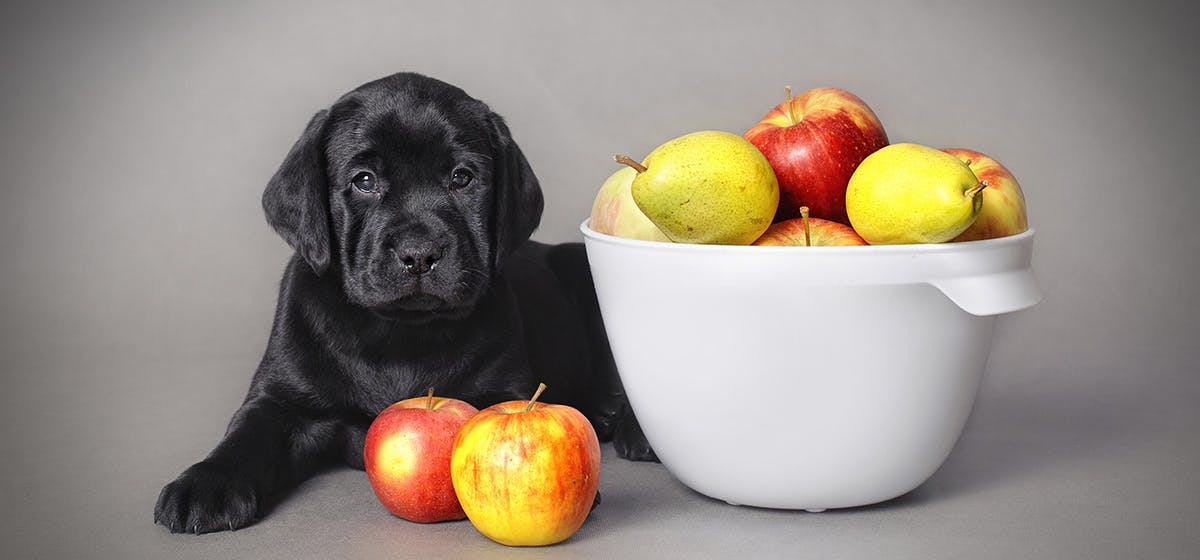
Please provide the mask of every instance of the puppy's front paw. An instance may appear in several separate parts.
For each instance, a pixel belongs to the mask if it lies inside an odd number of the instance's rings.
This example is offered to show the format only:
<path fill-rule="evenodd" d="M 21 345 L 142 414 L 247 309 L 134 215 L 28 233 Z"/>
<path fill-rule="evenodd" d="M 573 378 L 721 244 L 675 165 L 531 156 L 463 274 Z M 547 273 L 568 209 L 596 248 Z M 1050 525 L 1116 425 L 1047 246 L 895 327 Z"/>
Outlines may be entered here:
<path fill-rule="evenodd" d="M 613 436 L 613 445 L 619 457 L 634 461 L 647 461 L 658 462 L 659 460 L 645 436 L 631 408 L 627 404 L 616 425 Z"/>
<path fill-rule="evenodd" d="M 155 523 L 163 525 L 174 533 L 193 533 L 198 534 L 224 530 L 233 530 L 247 526 L 259 517 L 259 498 L 252 484 L 244 477 L 218 464 L 202 461 L 187 469 L 174 481 L 168 484 L 162 489 L 156 504 L 154 516 Z"/>

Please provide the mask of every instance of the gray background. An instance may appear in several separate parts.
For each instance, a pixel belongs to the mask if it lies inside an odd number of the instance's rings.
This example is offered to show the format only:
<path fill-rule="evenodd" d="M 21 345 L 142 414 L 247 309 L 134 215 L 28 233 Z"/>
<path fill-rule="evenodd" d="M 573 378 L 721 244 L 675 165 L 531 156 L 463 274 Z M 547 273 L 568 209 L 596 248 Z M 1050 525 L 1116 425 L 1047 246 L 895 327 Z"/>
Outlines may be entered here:
<path fill-rule="evenodd" d="M 150 522 L 158 488 L 211 449 L 240 400 L 266 340 L 279 276 L 290 250 L 264 225 L 259 204 L 261 189 L 311 114 L 361 82 L 401 70 L 421 71 L 459 85 L 504 114 L 545 186 L 547 209 L 537 240 L 572 241 L 616 150 L 641 155 L 668 138 L 697 129 L 745 130 L 781 99 L 784 87 L 842 86 L 868 100 L 894 140 L 976 148 L 1005 162 L 1024 186 L 1037 236 L 1034 267 L 1048 296 L 1038 307 L 1000 319 L 987 375 L 967 430 L 944 468 L 914 493 L 878 506 L 815 515 L 731 507 L 686 490 L 658 465 L 630 464 L 605 451 L 604 504 L 570 542 L 530 554 L 574 556 L 627 555 L 997 558 L 1188 558 L 1200 553 L 1200 427 L 1195 274 L 1200 256 L 1196 185 L 1198 65 L 1194 2 L 862 2 L 473 3 L 137 2 L 17 2 L 0 7 L 0 263 L 0 426 L 1 556 L 6 558 L 357 557 L 513 555 L 463 523 L 417 526 L 389 517 L 375 502 L 362 472 L 338 470 L 315 478 L 257 526 L 231 534 L 174 537 Z"/>

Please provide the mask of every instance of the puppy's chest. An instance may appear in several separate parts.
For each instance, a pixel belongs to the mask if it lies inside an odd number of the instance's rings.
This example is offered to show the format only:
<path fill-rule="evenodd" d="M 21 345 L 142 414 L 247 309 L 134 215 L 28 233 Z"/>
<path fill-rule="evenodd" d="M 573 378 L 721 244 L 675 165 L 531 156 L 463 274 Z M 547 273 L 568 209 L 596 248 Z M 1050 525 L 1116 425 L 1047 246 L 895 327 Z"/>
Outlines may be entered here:
<path fill-rule="evenodd" d="M 463 353 L 450 350 L 429 350 L 417 352 L 384 349 L 373 354 L 364 354 L 344 364 L 344 373 L 350 384 L 350 395 L 352 402 L 373 415 L 397 401 L 426 394 L 431 387 L 437 395 L 459 398 L 465 398 L 461 393 L 462 380 L 485 367 Z"/>

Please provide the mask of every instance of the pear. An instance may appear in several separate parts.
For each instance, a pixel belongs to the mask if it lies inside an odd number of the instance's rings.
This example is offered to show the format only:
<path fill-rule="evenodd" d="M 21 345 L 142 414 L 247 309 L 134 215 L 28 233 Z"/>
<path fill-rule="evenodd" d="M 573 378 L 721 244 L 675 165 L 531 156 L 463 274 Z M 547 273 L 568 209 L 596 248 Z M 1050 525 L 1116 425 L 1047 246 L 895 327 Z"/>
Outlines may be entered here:
<path fill-rule="evenodd" d="M 722 131 L 698 131 L 675 138 L 657 147 L 640 163 L 626 156 L 616 156 L 616 160 L 632 167 L 638 172 L 631 185 L 631 194 L 639 209 L 673 242 L 708 244 L 747 245 L 753 242 L 770 226 L 779 202 L 779 187 L 771 166 L 759 150 L 742 136 Z"/>
<path fill-rule="evenodd" d="M 980 213 L 983 201 L 982 192 L 988 183 L 979 181 L 968 165 L 958 158 L 934 148 L 910 143 L 897 143 L 879 149 L 861 162 L 850 178 L 846 194 L 847 213 L 852 226 L 859 235 L 870 244 L 939 243 L 949 241 L 970 227 Z"/>

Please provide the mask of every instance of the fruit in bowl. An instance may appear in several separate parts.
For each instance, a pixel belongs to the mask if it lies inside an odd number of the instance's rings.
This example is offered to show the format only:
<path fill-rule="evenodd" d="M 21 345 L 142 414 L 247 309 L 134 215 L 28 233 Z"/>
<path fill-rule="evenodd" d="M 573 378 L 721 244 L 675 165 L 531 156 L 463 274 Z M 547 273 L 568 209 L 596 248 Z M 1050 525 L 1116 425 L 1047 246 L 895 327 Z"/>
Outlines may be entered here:
<path fill-rule="evenodd" d="M 983 192 L 983 201 L 979 216 L 971 226 L 952 240 L 956 242 L 995 238 L 1017 234 L 1028 230 L 1028 225 L 1024 195 L 1017 181 L 1011 172 L 998 161 L 978 151 L 961 148 L 942 148 L 943 151 L 964 161 L 980 180 L 989 184 Z"/>
<path fill-rule="evenodd" d="M 746 245 L 830 245 L 943 243 L 1009 236 L 1028 229 L 1023 192 L 1010 172 L 995 160 L 977 151 L 959 148 L 936 149 L 913 143 L 890 144 L 878 118 L 860 97 L 839 88 L 813 88 L 793 98 L 788 87 L 786 101 L 769 112 L 738 141 L 729 132 L 705 131 L 688 134 L 663 143 L 641 162 L 620 154 L 615 158 L 628 166 L 609 177 L 595 198 L 589 223 L 594 231 L 625 238 L 699 244 Z"/>
<path fill-rule="evenodd" d="M 756 240 L 772 222 L 779 200 L 779 188 L 771 166 L 759 150 L 741 136 L 721 131 L 698 131 L 670 140 L 657 147 L 640 162 L 623 155 L 616 156 L 616 160 L 634 169 L 636 174 L 631 183 L 631 195 L 638 207 L 667 237 L 676 242 L 707 244 L 747 245 Z"/>
<path fill-rule="evenodd" d="M 941 243 L 952 240 L 973 224 L 980 212 L 987 183 L 980 181 L 965 162 L 954 156 L 931 147 L 909 143 L 898 143 L 882 148 L 864 159 L 851 177 L 846 192 L 846 203 L 850 224 L 861 237 L 871 244 Z"/>
<path fill-rule="evenodd" d="M 813 217 L 849 224 L 845 206 L 845 194 L 848 182 L 855 169 L 867 156 L 888 144 L 888 137 L 879 119 L 861 98 L 846 90 L 829 87 L 813 88 L 793 98 L 789 86 L 785 101 L 768 112 L 743 135 L 764 154 L 775 172 L 781 192 L 777 220 L 798 217 L 800 206 L 808 206 Z"/>

